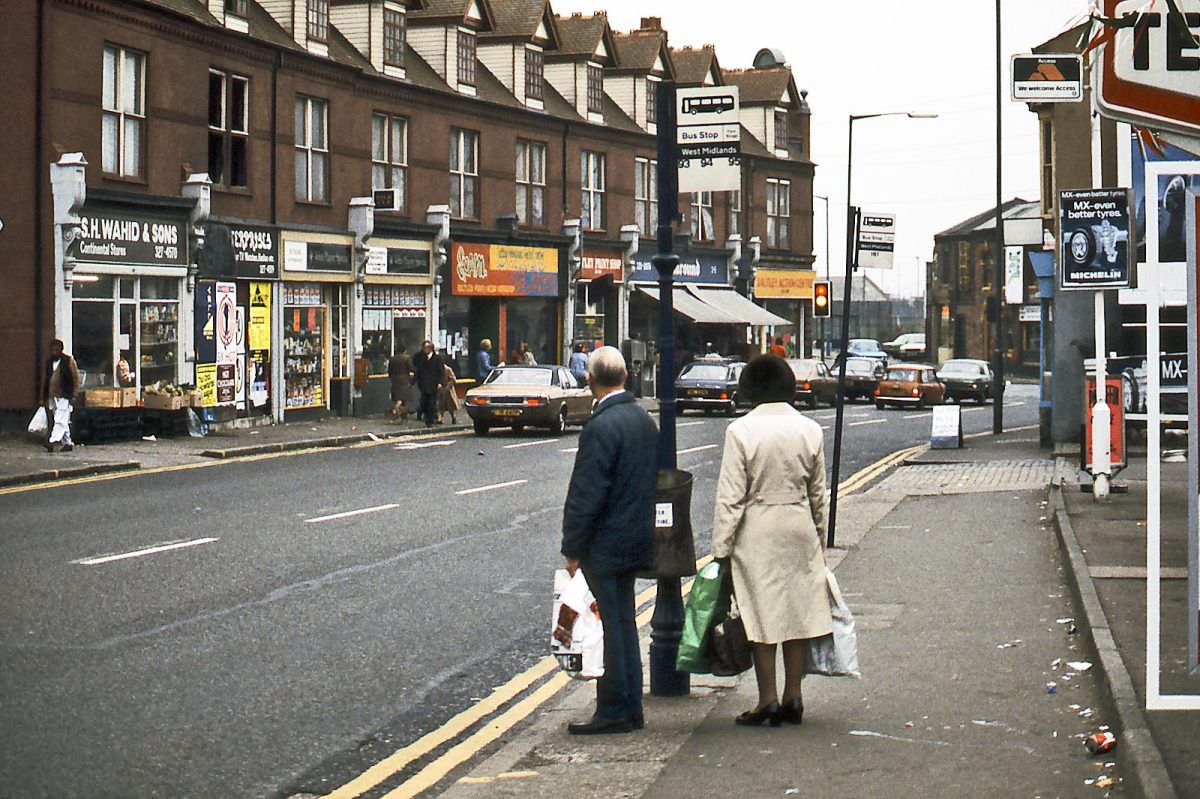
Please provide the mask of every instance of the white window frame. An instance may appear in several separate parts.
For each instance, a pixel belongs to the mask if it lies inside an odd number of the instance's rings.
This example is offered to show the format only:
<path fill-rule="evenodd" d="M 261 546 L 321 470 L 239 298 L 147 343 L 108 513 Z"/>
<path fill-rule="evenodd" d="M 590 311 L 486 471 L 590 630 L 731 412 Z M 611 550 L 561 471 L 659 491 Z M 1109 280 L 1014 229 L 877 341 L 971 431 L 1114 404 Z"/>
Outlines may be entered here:
<path fill-rule="evenodd" d="M 586 66 L 586 109 L 588 113 L 599 114 L 603 113 L 604 79 L 604 73 L 603 66 L 589 62 Z M 593 99 L 596 104 L 593 106 Z"/>
<path fill-rule="evenodd" d="M 330 0 L 307 0 L 306 27 L 307 38 L 320 42 L 327 42 L 329 37 L 330 17 Z"/>
<path fill-rule="evenodd" d="M 775 178 L 767 178 L 767 246 L 779 249 L 785 249 L 789 247 L 790 237 L 790 191 L 791 181 L 787 179 Z"/>
<path fill-rule="evenodd" d="M 713 215 L 713 196 L 711 191 L 704 191 L 700 192 L 692 192 L 690 202 L 690 224 L 693 241 L 710 241 L 715 239 L 715 227 Z"/>
<path fill-rule="evenodd" d="M 547 144 L 543 142 L 519 138 L 516 145 L 516 210 L 520 224 L 536 227 L 545 227 L 546 160 Z M 541 198 L 539 203 L 534 202 L 535 197 Z M 534 210 L 540 207 L 540 215 Z"/>
<path fill-rule="evenodd" d="M 399 211 L 407 209 L 408 133 L 409 119 L 405 117 L 383 112 L 372 112 L 372 190 L 397 189 L 399 197 L 395 210 Z M 400 143 L 397 148 L 397 137 Z"/>
<path fill-rule="evenodd" d="M 584 150 L 581 153 L 581 227 L 585 230 L 605 230 L 606 153 Z"/>
<path fill-rule="evenodd" d="M 456 53 L 457 83 L 473 87 L 477 86 L 478 69 L 477 65 L 478 51 L 477 37 L 474 31 L 466 30 L 461 28 L 457 30 Z M 465 57 L 463 43 L 469 40 L 471 53 L 469 58 Z"/>
<path fill-rule="evenodd" d="M 525 91 L 527 100 L 543 101 L 545 93 L 544 89 L 545 83 L 545 55 L 543 50 L 527 46 L 525 56 Z M 537 64 L 536 75 L 532 74 L 534 64 Z M 536 92 L 530 90 L 536 88 Z"/>
<path fill-rule="evenodd" d="M 405 13 L 396 9 L 385 6 L 383 10 L 383 42 L 384 46 L 383 51 L 384 65 L 404 69 L 407 30 L 407 22 Z M 399 19 L 399 45 L 398 58 L 388 57 L 397 54 L 389 50 L 389 16 Z"/>
<path fill-rule="evenodd" d="M 728 231 L 730 236 L 742 233 L 742 194 L 741 190 L 735 190 L 730 192 L 729 199 L 729 229 Z"/>
<path fill-rule="evenodd" d="M 451 128 L 450 157 L 450 199 L 451 213 L 454 218 L 479 219 L 479 132 L 458 128 Z"/>
<path fill-rule="evenodd" d="M 111 175 L 136 178 L 143 177 L 146 147 L 146 116 L 145 111 L 146 53 L 114 44 L 106 44 L 104 48 L 102 106 L 102 133 L 103 173 Z M 134 69 L 138 72 L 133 84 L 129 86 L 126 61 L 134 59 Z M 110 133 L 108 124 L 115 120 L 115 130 Z M 112 60 L 111 83 L 108 65 L 110 56 Z"/>
<path fill-rule="evenodd" d="M 657 160 L 638 156 L 635 160 L 635 215 L 640 234 L 644 236 L 656 236 L 658 221 Z"/>
<path fill-rule="evenodd" d="M 304 111 L 301 126 L 296 132 L 296 139 L 295 143 L 297 166 L 303 161 L 305 165 L 305 185 L 301 186 L 297 179 L 296 196 L 298 201 L 325 204 L 329 202 L 331 175 L 329 153 L 329 100 L 296 94 L 296 107 L 303 106 Z M 314 143 L 313 128 L 313 111 L 318 108 L 321 112 L 321 129 L 323 145 L 319 146 Z M 318 196 L 314 191 L 314 166 L 319 166 L 323 173 L 324 196 Z"/>

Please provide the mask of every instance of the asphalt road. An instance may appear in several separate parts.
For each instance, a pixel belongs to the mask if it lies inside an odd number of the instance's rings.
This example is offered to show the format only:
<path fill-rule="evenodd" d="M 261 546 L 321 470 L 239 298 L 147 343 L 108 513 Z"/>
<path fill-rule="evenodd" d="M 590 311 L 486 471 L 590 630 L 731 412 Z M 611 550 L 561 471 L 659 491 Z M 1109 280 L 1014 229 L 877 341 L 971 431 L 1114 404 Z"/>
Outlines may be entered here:
<path fill-rule="evenodd" d="M 556 568 L 561 512 L 578 432 L 555 438 L 537 431 L 437 438 L 397 445 L 393 442 L 194 470 L 170 471 L 0 496 L 0 795 L 27 797 L 267 797 L 326 792 L 433 728 L 545 655 L 552 569 Z M 898 449 L 928 440 L 929 412 L 875 409 L 863 403 L 847 409 L 842 478 Z M 688 413 L 678 427 L 679 465 L 695 474 L 693 516 L 698 552 L 706 552 L 725 419 Z M 1007 398 L 1006 427 L 1033 425 L 1037 420 L 1036 387 L 1012 386 Z M 991 430 L 992 408 L 967 406 L 963 416 L 966 433 Z M 827 457 L 832 453 L 833 409 L 822 408 L 810 414 L 828 430 Z M 174 547 L 111 560 L 153 547 Z"/>

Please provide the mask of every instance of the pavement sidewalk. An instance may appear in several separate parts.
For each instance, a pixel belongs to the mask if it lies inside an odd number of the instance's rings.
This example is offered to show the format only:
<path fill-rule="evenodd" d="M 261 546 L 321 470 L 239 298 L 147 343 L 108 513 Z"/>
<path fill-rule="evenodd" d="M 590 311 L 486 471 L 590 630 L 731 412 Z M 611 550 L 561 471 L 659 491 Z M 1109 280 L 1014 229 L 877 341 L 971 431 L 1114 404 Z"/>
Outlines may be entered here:
<path fill-rule="evenodd" d="M 565 721 L 587 717 L 594 693 L 589 685 L 573 685 L 537 712 L 527 726 L 472 769 L 455 772 L 441 796 L 451 799 L 514 797 L 630 798 L 799 796 L 844 797 L 1082 796 L 1139 795 L 1142 772 L 1123 746 L 1099 758 L 1087 753 L 1082 738 L 1109 725 L 1121 737 L 1102 669 L 1084 665 L 1096 662 L 1091 639 L 1078 608 L 1047 507 L 1056 464 L 1027 432 L 969 439 L 966 450 L 919 453 L 866 491 L 846 497 L 839 511 L 838 549 L 830 554 L 858 624 L 862 680 L 811 678 L 805 681 L 806 715 L 802 727 L 742 729 L 732 719 L 757 701 L 752 671 L 732 680 L 694 676 L 689 697 L 647 698 L 645 731 L 583 740 L 565 734 Z"/>

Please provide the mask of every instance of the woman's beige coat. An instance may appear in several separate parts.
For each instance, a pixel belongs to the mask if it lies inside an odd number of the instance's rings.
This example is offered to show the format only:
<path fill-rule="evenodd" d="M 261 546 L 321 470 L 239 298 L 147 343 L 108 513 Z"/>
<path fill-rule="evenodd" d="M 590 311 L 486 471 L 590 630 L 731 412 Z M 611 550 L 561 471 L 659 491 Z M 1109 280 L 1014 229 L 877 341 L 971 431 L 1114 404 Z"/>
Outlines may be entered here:
<path fill-rule="evenodd" d="M 822 542 L 826 531 L 828 506 L 823 449 L 824 435 L 820 426 L 786 403 L 762 404 L 727 428 L 716 502 L 712 548 L 714 558 L 731 557 L 735 595 L 750 641 L 768 643 L 824 636 L 832 631 L 832 626 Z"/>

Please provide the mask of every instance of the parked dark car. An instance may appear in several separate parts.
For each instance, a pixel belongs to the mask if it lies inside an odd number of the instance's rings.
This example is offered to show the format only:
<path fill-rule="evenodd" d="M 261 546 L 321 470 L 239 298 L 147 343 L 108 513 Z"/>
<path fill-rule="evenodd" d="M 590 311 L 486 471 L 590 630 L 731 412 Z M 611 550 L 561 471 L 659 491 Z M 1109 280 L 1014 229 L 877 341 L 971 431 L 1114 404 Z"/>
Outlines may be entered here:
<path fill-rule="evenodd" d="M 719 410 L 728 415 L 734 415 L 739 405 L 747 405 L 738 394 L 738 382 L 745 364 L 741 362 L 728 362 L 703 359 L 688 364 L 675 381 L 676 406 L 678 413 L 690 409 L 703 410 L 708 413 Z"/>
<path fill-rule="evenodd" d="M 847 402 L 852 402 L 861 397 L 871 400 L 879 382 L 885 374 L 885 366 L 875 358 L 855 357 L 847 358 L 846 371 L 845 395 Z"/>
<path fill-rule="evenodd" d="M 938 379 L 945 385 L 946 400 L 961 401 L 971 399 L 981 404 L 985 403 L 991 394 L 994 377 L 990 364 L 985 360 L 963 358 L 947 360 L 937 372 Z"/>
<path fill-rule="evenodd" d="M 796 377 L 796 386 L 795 403 L 806 403 L 811 408 L 816 408 L 819 402 L 823 401 L 831 405 L 836 404 L 837 380 L 823 361 L 815 359 L 788 359 L 788 363 Z"/>
<path fill-rule="evenodd" d="M 941 404 L 944 400 L 944 386 L 938 379 L 934 367 L 922 364 L 900 364 L 890 367 L 875 392 L 875 408 L 882 409 L 890 404 L 901 405 L 914 405 L 921 409 L 932 404 Z"/>
<path fill-rule="evenodd" d="M 863 357 L 876 359 L 886 366 L 888 362 L 888 357 L 887 353 L 883 351 L 878 340 L 872 339 L 852 339 L 848 341 L 847 351 L 847 355 L 851 357 Z"/>
<path fill-rule="evenodd" d="M 906 360 L 916 360 L 924 357 L 926 346 L 924 333 L 903 333 L 891 341 L 882 343 L 882 349 L 890 357 Z"/>

